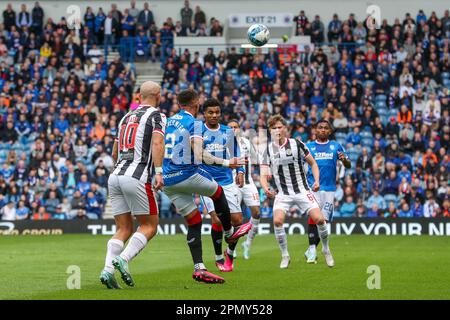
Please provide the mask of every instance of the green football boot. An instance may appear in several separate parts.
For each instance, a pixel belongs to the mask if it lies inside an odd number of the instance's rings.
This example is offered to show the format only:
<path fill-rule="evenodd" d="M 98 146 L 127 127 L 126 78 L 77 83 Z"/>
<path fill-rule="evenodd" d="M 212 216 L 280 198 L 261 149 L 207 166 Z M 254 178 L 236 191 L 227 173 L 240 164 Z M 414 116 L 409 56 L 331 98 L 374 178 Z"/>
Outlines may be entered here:
<path fill-rule="evenodd" d="M 100 279 L 101 283 L 105 285 L 108 289 L 121 289 L 115 278 L 114 274 L 112 274 L 104 270 L 101 272 Z"/>
<path fill-rule="evenodd" d="M 136 285 L 135 284 L 132 278 L 128 267 L 128 263 L 122 258 L 120 256 L 116 256 L 112 261 L 112 263 L 116 270 L 120 272 L 122 280 L 129 286 L 133 287 Z"/>

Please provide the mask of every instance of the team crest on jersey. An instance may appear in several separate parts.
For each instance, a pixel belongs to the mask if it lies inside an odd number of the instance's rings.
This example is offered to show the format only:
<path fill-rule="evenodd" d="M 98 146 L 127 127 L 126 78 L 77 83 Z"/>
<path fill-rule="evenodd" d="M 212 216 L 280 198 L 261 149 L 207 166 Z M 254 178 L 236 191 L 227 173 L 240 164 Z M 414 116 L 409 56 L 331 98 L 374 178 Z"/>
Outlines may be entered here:
<path fill-rule="evenodd" d="M 334 145 L 330 145 L 330 149 L 333 150 L 335 149 L 335 146 Z"/>
<path fill-rule="evenodd" d="M 287 156 L 291 156 L 292 154 L 292 150 L 291 149 L 287 149 L 286 152 Z"/>

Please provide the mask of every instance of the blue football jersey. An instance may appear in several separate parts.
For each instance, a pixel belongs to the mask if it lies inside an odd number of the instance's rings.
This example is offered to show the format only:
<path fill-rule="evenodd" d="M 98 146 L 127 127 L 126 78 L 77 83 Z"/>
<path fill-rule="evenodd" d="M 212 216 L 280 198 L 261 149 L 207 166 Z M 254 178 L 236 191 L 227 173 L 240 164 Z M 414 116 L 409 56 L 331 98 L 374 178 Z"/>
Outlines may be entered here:
<path fill-rule="evenodd" d="M 312 155 L 315 159 L 318 165 L 320 173 L 320 191 L 336 191 L 336 178 L 337 172 L 338 152 L 341 152 L 345 154 L 345 150 L 338 142 L 334 141 L 329 141 L 326 143 L 319 143 L 315 141 L 306 144 Z M 308 183 L 312 186 L 314 182 L 314 178 L 310 166 L 308 172 Z"/>
<path fill-rule="evenodd" d="M 188 178 L 197 172 L 199 168 L 199 163 L 195 163 L 194 156 L 191 146 L 191 139 L 194 137 L 202 137 L 203 125 L 201 121 L 197 120 L 188 112 L 181 110 L 181 111 L 168 119 L 167 122 L 165 137 L 165 153 L 163 163 L 163 171 L 164 185 L 169 186 L 181 182 Z"/>
<path fill-rule="evenodd" d="M 222 125 L 217 129 L 209 129 L 204 123 L 203 128 L 203 145 L 205 150 L 214 156 L 219 158 L 228 160 L 234 157 L 240 157 L 240 151 L 238 143 L 233 131 L 229 126 Z M 202 164 L 200 167 L 209 173 L 219 185 L 225 186 L 233 183 L 233 174 L 232 169 L 225 167 Z M 246 172 L 243 167 L 238 169 L 238 171 Z"/>

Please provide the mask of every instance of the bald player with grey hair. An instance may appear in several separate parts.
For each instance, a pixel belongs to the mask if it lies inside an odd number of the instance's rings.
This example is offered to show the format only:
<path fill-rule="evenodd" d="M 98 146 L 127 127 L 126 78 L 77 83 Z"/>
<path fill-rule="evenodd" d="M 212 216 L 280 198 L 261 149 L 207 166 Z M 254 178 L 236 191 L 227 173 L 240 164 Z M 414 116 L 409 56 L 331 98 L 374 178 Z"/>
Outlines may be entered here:
<path fill-rule="evenodd" d="M 161 88 L 156 82 L 148 81 L 141 85 L 139 95 L 140 105 L 134 110 L 128 112 L 121 120 L 118 127 L 118 134 L 114 143 L 112 156 L 115 162 L 115 167 L 108 181 L 109 195 L 116 226 L 116 233 L 108 242 L 105 266 L 100 276 L 100 280 L 108 289 L 116 289 L 120 288 L 114 276 L 115 268 L 120 272 L 122 280 L 129 286 L 135 286 L 128 267 L 129 262 L 138 255 L 157 232 L 158 218 L 158 207 L 154 193 L 163 188 L 162 167 L 163 157 L 165 148 L 164 137 L 166 122 L 166 117 L 158 111 Z M 134 234 L 133 214 L 140 225 Z M 123 250 L 126 241 L 129 242 Z"/>

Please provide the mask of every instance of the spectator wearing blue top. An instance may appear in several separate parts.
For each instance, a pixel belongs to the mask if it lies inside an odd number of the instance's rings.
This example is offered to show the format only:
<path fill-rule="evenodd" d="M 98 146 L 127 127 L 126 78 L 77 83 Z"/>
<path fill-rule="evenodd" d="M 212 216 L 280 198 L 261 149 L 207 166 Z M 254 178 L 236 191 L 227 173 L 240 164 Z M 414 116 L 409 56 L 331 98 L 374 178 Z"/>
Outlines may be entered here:
<path fill-rule="evenodd" d="M 348 143 L 352 145 L 353 146 L 359 145 L 361 142 L 362 138 L 360 134 L 360 131 L 359 127 L 354 127 L 353 130 L 353 132 L 348 135 L 346 141 Z"/>
<path fill-rule="evenodd" d="M 398 217 L 404 218 L 408 218 L 413 217 L 413 213 L 410 209 L 408 204 L 407 203 L 403 203 L 400 210 L 399 209 Z"/>
<path fill-rule="evenodd" d="M 102 215 L 102 205 L 95 196 L 93 192 L 89 191 L 87 194 L 86 201 L 86 213 L 89 219 L 100 219 Z"/>
<path fill-rule="evenodd" d="M 420 10 L 419 11 L 419 12 L 416 17 L 416 25 L 420 25 L 422 21 L 428 22 L 427 21 L 427 17 L 422 9 Z"/>
<path fill-rule="evenodd" d="M 338 19 L 338 15 L 334 13 L 333 18 L 329 23 L 328 26 L 328 34 L 327 34 L 329 43 L 330 42 L 336 41 L 338 40 L 341 33 L 342 27 L 342 22 Z"/>
<path fill-rule="evenodd" d="M 96 17 L 91 7 L 87 7 L 84 17 L 85 26 L 89 28 L 90 33 L 93 33 L 94 31 L 95 25 L 95 21 Z"/>
<path fill-rule="evenodd" d="M 136 54 L 139 56 L 144 56 L 145 60 L 147 60 L 149 55 L 150 43 L 150 41 L 147 35 L 146 36 L 145 30 L 141 29 L 141 31 L 140 29 L 136 38 Z"/>
<path fill-rule="evenodd" d="M 104 25 L 106 18 L 106 16 L 102 8 L 100 7 L 96 16 L 95 15 L 94 28 L 94 32 L 97 39 L 97 44 L 102 45 L 103 43 L 104 38 L 104 34 L 105 28 L 104 30 Z"/>
<path fill-rule="evenodd" d="M 383 210 L 386 209 L 386 203 L 383 197 L 382 195 L 381 197 L 379 190 L 377 189 L 373 189 L 373 193 L 369 198 L 366 205 L 368 208 L 372 208 L 374 204 L 376 204 L 378 208 Z"/>
<path fill-rule="evenodd" d="M 24 201 L 19 201 L 18 206 L 16 210 L 16 220 L 25 220 L 30 218 L 30 210 L 27 206 L 26 208 Z"/>
<path fill-rule="evenodd" d="M 389 173 L 389 177 L 385 180 L 385 185 L 384 194 L 391 194 L 396 195 L 398 194 L 399 186 L 401 182 L 401 180 L 397 175 L 395 171 L 394 170 Z"/>
<path fill-rule="evenodd" d="M 340 208 L 339 212 L 341 217 L 353 217 L 356 209 L 356 205 L 354 201 L 352 196 L 347 196 L 345 201 Z"/>
<path fill-rule="evenodd" d="M 398 174 L 398 177 L 401 181 L 402 178 L 406 178 L 408 183 L 410 183 L 412 182 L 412 178 L 411 173 L 408 169 L 407 165 L 406 164 L 402 164 L 401 166 L 401 170 Z"/>
<path fill-rule="evenodd" d="M 76 188 L 76 190 L 80 191 L 82 195 L 86 195 L 87 193 L 91 188 L 91 184 L 88 180 L 88 176 L 86 174 L 82 174 L 84 175 L 81 175 L 81 181 L 77 183 Z"/>
<path fill-rule="evenodd" d="M 415 198 L 414 203 L 413 203 L 411 211 L 412 211 L 412 216 L 416 218 L 420 218 L 423 217 L 423 207 L 422 203 L 421 203 L 419 198 Z"/>
<path fill-rule="evenodd" d="M 130 15 L 129 10 L 130 9 L 125 9 L 124 12 L 121 22 L 122 30 L 127 30 L 131 37 L 135 35 L 136 22 L 134 17 Z"/>
<path fill-rule="evenodd" d="M 374 202 L 370 208 L 367 213 L 367 217 L 371 218 L 375 218 L 379 217 L 379 211 L 380 211 L 377 204 L 375 203 Z"/>

